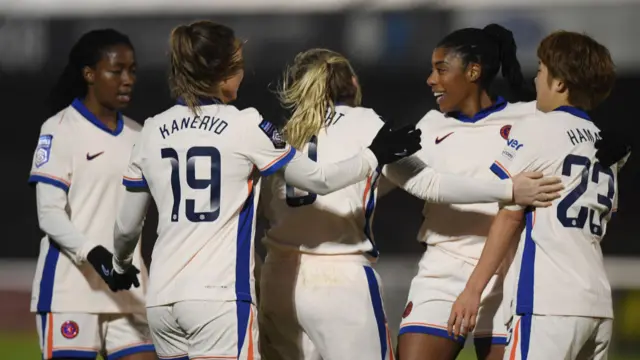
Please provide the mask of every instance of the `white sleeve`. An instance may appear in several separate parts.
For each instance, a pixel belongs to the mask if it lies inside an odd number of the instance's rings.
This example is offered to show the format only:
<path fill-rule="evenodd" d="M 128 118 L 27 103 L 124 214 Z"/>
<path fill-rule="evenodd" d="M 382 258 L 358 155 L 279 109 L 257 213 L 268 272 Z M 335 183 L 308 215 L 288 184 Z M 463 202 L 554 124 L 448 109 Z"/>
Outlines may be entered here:
<path fill-rule="evenodd" d="M 324 195 L 365 180 L 377 167 L 378 163 L 374 154 L 369 149 L 365 149 L 360 153 L 350 158 L 336 163 L 317 163 L 300 154 L 296 154 L 293 158 L 286 166 L 284 170 L 284 176 L 286 183 L 302 190 L 320 195 Z"/>
<path fill-rule="evenodd" d="M 149 187 L 142 171 L 142 164 L 144 160 L 144 145 L 143 141 L 144 131 L 144 127 L 140 134 L 139 134 L 137 142 L 134 144 L 127 169 L 124 174 L 122 184 L 128 188 L 132 188 L 145 189 Z"/>
<path fill-rule="evenodd" d="M 138 242 L 139 236 L 142 230 L 145 218 L 151 198 L 150 192 L 145 191 L 127 191 L 120 209 L 117 215 L 114 233 L 114 260 L 113 258 L 114 269 L 121 274 L 132 263 L 134 251 Z"/>
<path fill-rule="evenodd" d="M 381 171 L 385 177 L 409 193 L 421 199 L 434 203 L 463 204 L 500 202 L 512 200 L 512 182 L 508 179 L 504 181 L 494 181 L 478 179 L 456 175 L 439 173 L 425 164 L 415 155 L 387 165 Z"/>
<path fill-rule="evenodd" d="M 41 183 L 49 184 L 68 192 L 71 185 L 73 161 L 71 147 L 74 142 L 73 137 L 69 135 L 58 119 L 52 118 L 43 124 L 33 158 L 32 165 L 28 182 L 32 184 Z"/>
<path fill-rule="evenodd" d="M 536 127 L 535 120 L 522 120 L 513 125 L 510 131 L 508 139 L 502 151 L 489 169 L 500 179 L 509 179 L 513 177 L 512 174 L 517 174 L 527 171 L 536 171 L 541 169 L 536 168 L 538 157 L 536 153 L 536 148 L 539 148 L 536 143 L 535 135 L 530 135 L 535 133 Z M 501 204 L 501 208 L 513 211 L 523 210 L 526 207 L 514 204 L 507 205 Z"/>
<path fill-rule="evenodd" d="M 247 140 L 242 140 L 246 145 L 243 155 L 247 157 L 259 170 L 262 176 L 268 176 L 274 173 L 291 161 L 296 153 L 296 150 L 284 141 L 275 125 L 266 120 L 262 120 L 256 125 L 251 125 L 245 135 Z M 253 109 L 244 110 L 244 111 L 253 110 L 249 115 L 255 114 L 260 115 Z M 251 121 L 256 119 L 247 119 L 247 121 Z"/>
<path fill-rule="evenodd" d="M 66 211 L 67 203 L 67 195 L 66 191 L 55 185 L 44 182 L 39 182 L 36 187 L 37 212 L 40 229 L 53 241 L 78 265 L 83 263 L 86 259 L 87 253 L 97 245 L 87 240 L 85 236 L 73 225 Z"/>

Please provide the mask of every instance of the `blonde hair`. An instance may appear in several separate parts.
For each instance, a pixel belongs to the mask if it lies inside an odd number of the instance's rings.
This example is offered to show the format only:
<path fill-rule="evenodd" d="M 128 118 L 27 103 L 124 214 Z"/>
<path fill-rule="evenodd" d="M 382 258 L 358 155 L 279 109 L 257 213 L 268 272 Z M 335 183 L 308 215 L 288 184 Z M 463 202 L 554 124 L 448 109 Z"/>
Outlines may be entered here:
<path fill-rule="evenodd" d="M 186 25 L 181 25 L 174 28 L 171 33 L 169 42 L 170 48 L 169 54 L 171 67 L 169 82 L 173 97 L 182 98 L 194 114 L 198 114 L 200 105 L 199 98 L 213 98 L 219 91 L 219 87 L 221 83 L 237 74 L 243 67 L 243 62 L 239 53 L 242 43 L 236 39 L 234 32 L 231 28 L 209 21 L 199 21 Z"/>
<path fill-rule="evenodd" d="M 296 55 L 293 65 L 287 68 L 284 73 L 283 80 L 277 94 L 283 107 L 292 110 L 291 116 L 284 128 L 283 132 L 287 141 L 296 148 L 302 148 L 313 136 L 317 136 L 325 125 L 326 119 L 334 116 L 336 103 L 343 103 L 353 106 L 359 106 L 361 102 L 361 90 L 353 81 L 358 78 L 348 60 L 340 54 L 326 49 L 312 49 Z"/>

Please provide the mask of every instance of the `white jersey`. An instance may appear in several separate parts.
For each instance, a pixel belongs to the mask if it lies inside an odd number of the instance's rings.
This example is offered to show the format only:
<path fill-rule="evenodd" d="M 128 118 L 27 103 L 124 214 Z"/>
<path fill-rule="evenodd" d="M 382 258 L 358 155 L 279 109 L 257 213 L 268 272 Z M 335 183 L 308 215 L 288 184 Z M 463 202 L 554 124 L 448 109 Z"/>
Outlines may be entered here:
<path fill-rule="evenodd" d="M 496 179 L 488 167 L 495 159 L 495 155 L 503 148 L 512 125 L 523 117 L 536 113 L 535 103 L 507 103 L 501 97 L 493 106 L 480 112 L 472 119 L 461 117 L 457 119 L 435 111 L 428 112 L 416 126 L 422 131 L 422 149 L 416 155 L 436 171 L 466 176 L 478 179 Z M 452 255 L 475 265 L 480 257 L 491 224 L 499 209 L 498 203 L 462 204 L 440 204 L 426 203 L 423 210 L 424 219 L 418 235 L 418 240 L 432 246 L 437 246 L 442 250 Z"/>
<path fill-rule="evenodd" d="M 140 141 L 136 144 L 124 183 L 128 186 L 148 186 L 159 211 L 158 236 L 153 252 L 147 306 L 157 306 L 185 300 L 253 301 L 254 295 L 254 245 L 255 215 L 259 186 L 260 175 L 266 176 L 280 169 L 293 158 L 296 151 L 283 141 L 274 126 L 252 108 L 241 111 L 233 106 L 212 103 L 201 106 L 200 116 L 194 116 L 188 107 L 178 104 L 145 122 Z"/>
<path fill-rule="evenodd" d="M 286 184 L 282 174 L 276 174 L 264 180 L 261 208 L 271 226 L 262 241 L 267 245 L 306 253 L 327 255 L 342 254 L 367 253 L 377 258 L 377 251 L 372 235 L 372 222 L 376 199 L 376 184 L 379 174 L 377 170 L 367 180 L 323 196 L 302 191 Z M 359 153 L 369 145 L 384 123 L 372 109 L 346 106 L 336 106 L 334 116 L 327 118 L 325 128 L 304 147 L 305 152 L 311 160 L 322 163 L 332 163 L 347 159 Z"/>
<path fill-rule="evenodd" d="M 121 182 L 122 173 L 127 167 L 132 148 L 140 132 L 140 125 L 126 117 L 119 117 L 116 130 L 112 131 L 103 125 L 77 98 L 71 105 L 47 120 L 42 126 L 28 182 L 49 184 L 65 190 L 68 195 L 68 214 L 72 224 L 91 242 L 113 251 L 114 223 L 125 189 Z M 113 313 L 144 312 L 143 297 L 143 286 L 128 292 L 112 293 L 88 262 L 77 266 L 70 256 L 62 252 L 57 244 L 46 236 L 41 240 L 40 251 L 32 291 L 31 312 L 68 312 Z M 138 246 L 134 258 L 134 265 L 142 270 L 143 280 L 146 276 Z"/>
<path fill-rule="evenodd" d="M 604 269 L 600 242 L 606 231 L 608 221 L 617 203 L 617 173 L 621 164 L 605 169 L 596 160 L 594 143 L 599 137 L 599 130 L 589 119 L 585 112 L 569 107 L 562 107 L 548 114 L 540 114 L 520 122 L 512 128 L 508 142 L 491 168 L 494 173 L 502 178 L 524 171 L 542 171 L 544 175 L 561 177 L 565 186 L 561 198 L 553 202 L 551 207 L 526 210 L 526 227 L 519 244 L 518 251 L 510 272 L 515 273 L 513 300 L 515 313 L 520 315 L 529 314 L 613 318 L 610 286 Z M 511 210 L 522 209 L 518 206 L 508 206 Z"/>

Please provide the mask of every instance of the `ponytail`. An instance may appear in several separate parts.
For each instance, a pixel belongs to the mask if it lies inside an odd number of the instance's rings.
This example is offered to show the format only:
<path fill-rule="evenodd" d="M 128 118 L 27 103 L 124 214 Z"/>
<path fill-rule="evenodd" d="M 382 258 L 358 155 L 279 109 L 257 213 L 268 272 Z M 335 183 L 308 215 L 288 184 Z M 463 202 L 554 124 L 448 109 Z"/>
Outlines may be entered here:
<path fill-rule="evenodd" d="M 328 111 L 335 112 L 335 105 L 333 101 L 328 95 L 329 64 L 324 62 L 314 64 L 315 66 L 308 67 L 302 77 L 296 81 L 292 81 L 291 77 L 285 75 L 285 80 L 278 92 L 278 96 L 282 105 L 288 109 L 292 109 L 293 113 L 284 128 L 284 135 L 287 141 L 294 147 L 300 149 L 315 135 L 317 135 L 325 124 L 325 121 Z M 290 72 L 292 68 L 288 68 L 287 72 Z"/>
<path fill-rule="evenodd" d="M 194 78 L 195 66 L 185 60 L 196 58 L 195 52 L 191 38 L 193 34 L 188 25 L 179 25 L 171 31 L 169 42 L 170 54 L 170 75 L 171 91 L 174 97 L 181 98 L 194 115 L 200 115 L 200 105 L 199 98 L 209 96 L 211 92 L 211 87 L 209 83 L 195 80 Z"/>
<path fill-rule="evenodd" d="M 209 21 L 197 21 L 188 25 L 180 25 L 173 29 L 170 36 L 169 44 L 170 70 L 169 83 L 172 95 L 177 98 L 181 98 L 196 116 L 200 113 L 201 100 L 211 98 L 221 91 L 220 86 L 222 82 L 238 74 L 244 67 L 242 58 L 239 54 L 242 44 L 235 36 L 234 30 L 226 26 Z"/>
<path fill-rule="evenodd" d="M 525 82 L 520 63 L 517 57 L 517 46 L 515 40 L 511 31 L 497 24 L 489 24 L 482 30 L 498 44 L 498 50 L 501 72 L 516 100 L 531 100 L 531 97 L 535 98 L 535 93 Z"/>
<path fill-rule="evenodd" d="M 68 106 L 75 98 L 79 97 L 81 98 L 85 96 L 87 91 L 86 85 L 82 73 L 82 68 L 78 68 L 76 64 L 70 60 L 63 71 L 50 93 L 50 116 L 53 116 Z"/>
<path fill-rule="evenodd" d="M 326 49 L 311 49 L 296 56 L 293 66 L 288 67 L 285 72 L 283 81 L 277 93 L 282 106 L 293 111 L 291 116 L 284 128 L 285 139 L 294 147 L 300 149 L 314 136 L 317 136 L 326 123 L 326 119 L 334 117 L 336 104 L 355 106 L 360 106 L 361 100 L 361 92 L 354 79 L 358 79 L 348 60 L 340 54 Z"/>

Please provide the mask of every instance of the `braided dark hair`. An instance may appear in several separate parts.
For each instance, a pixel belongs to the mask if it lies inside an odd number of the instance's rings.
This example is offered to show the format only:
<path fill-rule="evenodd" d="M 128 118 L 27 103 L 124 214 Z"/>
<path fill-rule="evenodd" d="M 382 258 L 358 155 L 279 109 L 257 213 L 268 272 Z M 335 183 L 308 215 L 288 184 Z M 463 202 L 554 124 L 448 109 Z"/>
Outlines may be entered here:
<path fill-rule="evenodd" d="M 127 36 L 113 29 L 100 29 L 85 33 L 73 46 L 68 56 L 68 61 L 55 86 L 52 88 L 50 96 L 50 109 L 52 116 L 66 107 L 76 98 L 86 96 L 87 92 L 87 85 L 83 76 L 82 71 L 86 66 L 94 67 L 100 60 L 107 49 L 116 45 L 125 45 L 133 49 L 133 45 Z"/>

